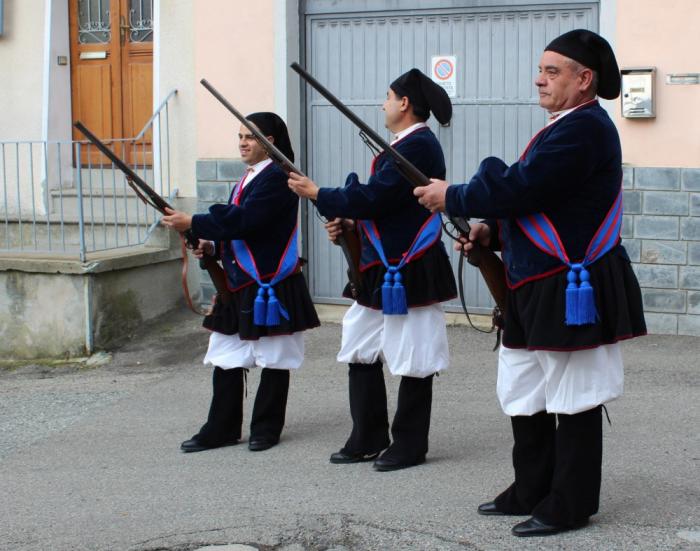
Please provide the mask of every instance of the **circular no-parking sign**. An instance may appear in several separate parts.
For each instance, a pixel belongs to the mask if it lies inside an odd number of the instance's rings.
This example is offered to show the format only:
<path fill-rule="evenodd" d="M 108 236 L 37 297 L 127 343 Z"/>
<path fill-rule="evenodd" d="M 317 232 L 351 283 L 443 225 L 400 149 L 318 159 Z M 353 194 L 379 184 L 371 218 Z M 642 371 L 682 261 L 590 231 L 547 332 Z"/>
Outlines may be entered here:
<path fill-rule="evenodd" d="M 434 73 L 436 78 L 444 81 L 449 79 L 453 75 L 454 71 L 454 66 L 451 60 L 442 58 L 435 63 L 434 68 Z"/>

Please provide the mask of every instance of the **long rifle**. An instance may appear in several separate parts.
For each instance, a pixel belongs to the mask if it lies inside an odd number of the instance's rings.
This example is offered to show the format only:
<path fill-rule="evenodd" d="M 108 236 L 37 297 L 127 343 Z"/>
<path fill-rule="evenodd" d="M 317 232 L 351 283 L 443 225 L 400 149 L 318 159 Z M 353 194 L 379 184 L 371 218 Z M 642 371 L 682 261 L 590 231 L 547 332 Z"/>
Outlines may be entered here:
<path fill-rule="evenodd" d="M 254 125 L 249 121 L 219 92 L 205 79 L 201 79 L 201 84 L 230 112 L 252 133 L 270 158 L 275 162 L 288 174 L 293 172 L 305 177 L 303 172 L 290 160 Z M 341 249 L 348 265 L 348 274 L 353 297 L 357 298 L 361 285 L 361 280 L 359 268 L 360 258 L 360 242 L 356 234 L 341 225 L 342 231 L 341 235 L 337 238 L 337 242 Z M 315 201 L 311 201 L 315 206 Z"/>
<path fill-rule="evenodd" d="M 411 184 L 415 187 L 430 185 L 430 178 L 422 172 L 399 152 L 387 142 L 295 61 L 290 67 L 296 72 L 355 125 L 360 129 L 362 134 L 376 144 L 377 148 L 391 156 L 398 169 Z M 474 243 L 474 247 L 469 254 L 468 262 L 479 269 L 500 311 L 505 313 L 507 288 L 504 266 L 501 260 L 494 252 L 478 243 Z M 447 217 L 463 237 L 468 237 L 470 228 L 467 219 L 460 217 Z"/>
<path fill-rule="evenodd" d="M 127 182 L 141 200 L 163 214 L 167 214 L 165 210 L 173 208 L 121 159 L 108 147 L 79 121 L 73 125 L 103 154 L 120 170 L 124 173 Z M 200 266 L 207 270 L 217 291 L 218 299 L 223 303 L 227 303 L 231 300 L 232 295 L 226 284 L 226 275 L 223 269 L 216 260 L 208 255 L 204 255 L 200 262 Z M 188 306 L 195 312 L 199 314 L 192 303 L 186 281 L 187 257 L 183 247 L 183 289 Z M 183 241 L 189 248 L 196 249 L 198 245 L 198 240 L 190 229 L 181 234 Z"/>

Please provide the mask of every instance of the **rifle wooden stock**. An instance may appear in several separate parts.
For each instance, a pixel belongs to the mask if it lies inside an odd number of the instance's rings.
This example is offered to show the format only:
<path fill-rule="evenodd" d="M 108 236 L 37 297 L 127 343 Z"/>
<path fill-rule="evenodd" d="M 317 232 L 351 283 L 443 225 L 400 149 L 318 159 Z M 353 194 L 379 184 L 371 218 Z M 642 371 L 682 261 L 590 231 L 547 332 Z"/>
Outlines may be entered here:
<path fill-rule="evenodd" d="M 508 289 L 505 277 L 505 269 L 502 260 L 490 249 L 479 244 L 470 251 L 467 258 L 470 264 L 478 268 L 495 302 L 501 313 L 505 313 L 507 302 L 507 295 Z"/>
<path fill-rule="evenodd" d="M 288 174 L 293 172 L 305 177 L 305 174 L 272 143 L 267 138 L 258 128 L 249 121 L 215 88 L 205 79 L 201 79 L 200 83 L 230 112 L 252 133 L 271 159 L 275 162 Z M 361 280 L 359 268 L 360 256 L 360 243 L 356 233 L 343 230 L 342 235 L 336 240 L 341 249 L 348 265 L 348 275 L 353 296 L 357 298 L 361 285 Z M 311 200 L 315 207 L 316 202 Z"/>
<path fill-rule="evenodd" d="M 362 133 L 374 142 L 379 149 L 391 156 L 398 169 L 411 184 L 415 187 L 430 185 L 430 178 L 423 173 L 346 106 L 302 67 L 294 61 L 290 67 L 296 72 L 355 125 L 359 128 Z M 507 285 L 503 263 L 499 257 L 491 250 L 478 243 L 474 243 L 474 247 L 468 257 L 468 262 L 478 268 L 501 312 L 505 312 L 506 305 Z M 463 237 L 468 237 L 470 228 L 467 219 L 447 216 Z"/>
<path fill-rule="evenodd" d="M 167 214 L 165 210 L 173 208 L 121 159 L 108 147 L 78 120 L 74 125 L 85 137 L 121 171 L 125 174 L 127 182 L 141 200 L 150 205 L 163 214 Z M 232 295 L 226 283 L 226 274 L 220 264 L 214 258 L 205 256 L 200 262 L 200 266 L 208 272 L 216 289 L 219 300 L 224 303 L 230 302 Z M 192 233 L 190 229 L 180 234 L 190 248 L 196 249 L 198 245 L 198 240 Z M 186 298 L 189 302 L 189 293 L 185 287 Z"/>
<path fill-rule="evenodd" d="M 361 277 L 359 268 L 361 257 L 361 242 L 356 233 L 348 228 L 344 228 L 341 223 L 341 234 L 336 241 L 342 250 L 348 265 L 348 277 L 351 284 L 351 290 L 353 298 L 357 298 L 359 292 L 361 288 Z"/>
<path fill-rule="evenodd" d="M 215 258 L 205 255 L 200 261 L 200 267 L 204 269 L 208 272 L 216 290 L 218 300 L 220 300 L 222 304 L 228 304 L 232 299 L 232 294 L 227 285 L 227 277 L 225 271 Z"/>

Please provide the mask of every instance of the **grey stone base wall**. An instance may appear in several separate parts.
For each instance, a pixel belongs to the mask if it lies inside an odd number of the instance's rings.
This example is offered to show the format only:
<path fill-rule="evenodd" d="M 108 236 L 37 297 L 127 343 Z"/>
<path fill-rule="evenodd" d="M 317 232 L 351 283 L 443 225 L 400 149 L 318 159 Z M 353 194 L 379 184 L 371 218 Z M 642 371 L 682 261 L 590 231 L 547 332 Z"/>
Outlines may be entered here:
<path fill-rule="evenodd" d="M 182 262 L 179 249 L 146 249 L 142 253 L 120 256 L 121 252 L 83 264 L 77 260 L 20 256 L 0 258 L 0 339 L 0 358 L 7 360 L 20 360 L 81 357 L 101 349 L 110 348 L 128 340 L 144 321 L 155 319 L 174 309 L 182 310 L 184 306 L 180 278 Z"/>
<path fill-rule="evenodd" d="M 222 159 L 206 159 L 197 161 L 196 169 L 197 187 L 197 212 L 207 212 L 211 205 L 217 203 L 227 203 L 233 187 L 241 178 L 248 166 L 240 160 Z M 202 270 L 201 278 L 202 284 L 202 295 L 203 303 L 210 304 L 215 291 L 214 287 L 206 271 Z"/>
<path fill-rule="evenodd" d="M 700 336 L 700 168 L 649 168 L 625 166 L 623 187 L 624 219 L 622 232 L 623 242 L 631 258 L 642 289 L 647 322 L 650 333 Z M 214 159 L 197 161 L 197 190 L 198 212 L 205 212 L 212 203 L 226 203 L 233 186 L 243 175 L 246 165 L 239 160 Z M 215 290 L 207 274 L 202 273 L 202 292 L 206 303 L 210 302 Z"/>
<path fill-rule="evenodd" d="M 642 290 L 648 328 L 650 333 L 700 336 L 700 168 L 647 168 L 626 166 L 624 170 L 623 193 L 624 222 L 622 232 L 623 242 L 633 262 Z"/>

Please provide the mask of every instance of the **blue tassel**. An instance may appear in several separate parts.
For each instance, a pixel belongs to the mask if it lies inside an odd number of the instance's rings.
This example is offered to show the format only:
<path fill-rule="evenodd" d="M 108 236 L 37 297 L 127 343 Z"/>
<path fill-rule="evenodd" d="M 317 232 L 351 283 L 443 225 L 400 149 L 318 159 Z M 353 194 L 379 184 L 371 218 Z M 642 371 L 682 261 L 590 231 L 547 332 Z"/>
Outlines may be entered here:
<path fill-rule="evenodd" d="M 393 276 L 391 272 L 387 271 L 384 276 L 384 282 L 382 285 L 382 310 L 385 315 L 394 315 L 393 296 L 393 291 L 392 282 Z"/>
<path fill-rule="evenodd" d="M 276 326 L 280 325 L 280 305 L 278 300 L 273 289 L 270 287 L 268 290 L 268 297 L 266 323 L 267 326 Z"/>
<path fill-rule="evenodd" d="M 392 294 L 393 310 L 395 315 L 405 315 L 408 313 L 405 289 L 402 284 L 402 275 L 397 271 L 394 275 L 394 284 L 392 288 Z"/>
<path fill-rule="evenodd" d="M 590 275 L 586 269 L 582 268 L 579 274 L 580 283 L 578 293 L 578 325 L 594 324 L 597 319 L 597 313 L 595 303 L 594 291 L 590 283 Z"/>
<path fill-rule="evenodd" d="M 254 324 L 258 326 L 263 326 L 266 324 L 267 314 L 267 303 L 265 295 L 265 288 L 261 287 L 258 290 L 256 298 L 254 302 Z"/>
<path fill-rule="evenodd" d="M 568 283 L 566 291 L 566 316 L 565 321 L 566 325 L 578 325 L 578 298 L 579 290 L 577 282 L 578 278 L 573 265 L 567 275 L 567 279 Z"/>

